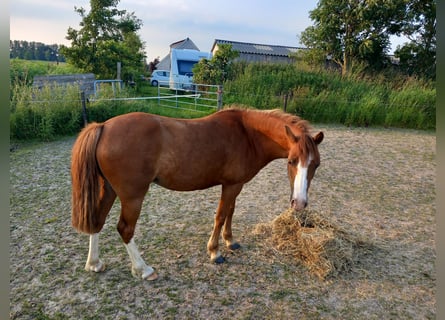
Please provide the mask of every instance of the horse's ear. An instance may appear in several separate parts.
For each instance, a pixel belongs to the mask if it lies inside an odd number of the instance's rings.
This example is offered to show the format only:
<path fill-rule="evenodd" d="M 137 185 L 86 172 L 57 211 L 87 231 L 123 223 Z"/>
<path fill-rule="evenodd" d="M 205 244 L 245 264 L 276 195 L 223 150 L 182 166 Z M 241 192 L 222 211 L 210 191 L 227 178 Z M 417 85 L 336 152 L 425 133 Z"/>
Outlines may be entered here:
<path fill-rule="evenodd" d="M 324 137 L 324 134 L 321 130 L 316 136 L 315 134 L 314 141 L 317 145 L 321 143 L 322 142 Z"/>
<path fill-rule="evenodd" d="M 291 130 L 289 126 L 286 125 L 285 127 L 286 131 L 286 134 L 288 138 L 291 142 L 296 142 L 294 143 L 298 142 L 299 138 L 299 137 L 294 135 L 294 134 Z"/>

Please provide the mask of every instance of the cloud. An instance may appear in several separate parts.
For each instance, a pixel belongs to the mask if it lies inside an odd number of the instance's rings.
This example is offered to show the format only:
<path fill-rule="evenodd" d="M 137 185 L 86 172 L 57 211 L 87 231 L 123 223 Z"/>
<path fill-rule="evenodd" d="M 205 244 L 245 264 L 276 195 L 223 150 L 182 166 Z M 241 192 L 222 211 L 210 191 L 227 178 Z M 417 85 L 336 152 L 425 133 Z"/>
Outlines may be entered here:
<path fill-rule="evenodd" d="M 277 2 L 259 2 L 255 0 L 229 0 L 218 2 L 212 2 L 201 0 L 159 0 L 155 1 L 137 0 L 123 0 L 118 3 L 118 9 L 134 12 L 135 16 L 143 22 L 142 28 L 139 32 L 141 38 L 146 44 L 146 50 L 150 61 L 157 56 L 162 57 L 168 53 L 170 44 L 189 36 L 202 51 L 209 51 L 216 38 L 230 40 L 294 46 L 298 45 L 297 35 L 311 24 L 308 15 L 308 11 L 316 7 L 316 0 L 306 1 L 284 0 Z M 74 6 L 90 10 L 89 0 L 77 0 L 73 2 L 69 0 L 42 0 L 38 2 L 31 0 L 17 0 L 10 3 L 10 31 L 11 39 L 17 40 L 40 41 L 46 43 L 52 43 L 67 44 L 65 38 L 69 27 L 80 29 L 81 18 L 74 10 Z"/>
<path fill-rule="evenodd" d="M 10 12 L 11 18 L 21 17 L 22 18 L 31 18 L 34 20 L 41 20 L 62 21 L 69 17 L 81 17 L 74 11 L 74 7 L 80 7 L 89 8 L 89 1 L 85 0 L 81 0 L 74 3 L 70 1 L 63 1 L 39 0 L 38 2 L 30 0 L 16 0 L 10 3 Z"/>

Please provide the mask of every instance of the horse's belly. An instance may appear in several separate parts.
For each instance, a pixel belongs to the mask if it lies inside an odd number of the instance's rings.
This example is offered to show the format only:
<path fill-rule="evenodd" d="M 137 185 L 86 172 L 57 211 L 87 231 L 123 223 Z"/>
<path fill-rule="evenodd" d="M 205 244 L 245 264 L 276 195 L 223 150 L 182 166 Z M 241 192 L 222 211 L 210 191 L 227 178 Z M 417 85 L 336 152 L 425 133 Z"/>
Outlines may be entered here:
<path fill-rule="evenodd" d="M 177 175 L 172 177 L 156 177 L 153 182 L 160 186 L 171 190 L 180 191 L 190 191 L 206 189 L 222 183 L 214 179 L 208 178 L 204 179 L 199 177 L 194 177 L 191 175 Z"/>

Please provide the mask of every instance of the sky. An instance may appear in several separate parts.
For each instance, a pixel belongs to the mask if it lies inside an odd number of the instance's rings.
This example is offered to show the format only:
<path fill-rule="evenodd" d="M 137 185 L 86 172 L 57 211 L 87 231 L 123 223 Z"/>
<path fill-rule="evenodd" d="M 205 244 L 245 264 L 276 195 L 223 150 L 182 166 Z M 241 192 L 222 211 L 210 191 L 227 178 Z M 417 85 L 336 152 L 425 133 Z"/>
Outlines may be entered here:
<path fill-rule="evenodd" d="M 215 39 L 274 45 L 292 46 L 296 47 L 300 46 L 298 35 L 313 23 L 309 17 L 309 11 L 316 8 L 318 0 L 307 0 L 301 1 L 291 0 L 269 1 L 245 0 L 206 1 L 200 0 L 122 0 L 117 4 L 118 9 L 134 12 L 135 16 L 143 22 L 143 26 L 138 32 L 145 45 L 148 63 L 157 57 L 161 59 L 169 53 L 169 45 L 189 37 L 201 51 L 210 51 Z M 81 7 L 90 12 L 89 0 L 38 0 L 15 0 L 10 2 L 10 39 L 40 42 L 48 45 L 55 44 L 71 45 L 65 38 L 69 27 L 79 30 L 82 17 L 74 11 L 74 7 Z M 392 52 L 398 44 L 402 44 L 404 40 L 392 38 Z"/>

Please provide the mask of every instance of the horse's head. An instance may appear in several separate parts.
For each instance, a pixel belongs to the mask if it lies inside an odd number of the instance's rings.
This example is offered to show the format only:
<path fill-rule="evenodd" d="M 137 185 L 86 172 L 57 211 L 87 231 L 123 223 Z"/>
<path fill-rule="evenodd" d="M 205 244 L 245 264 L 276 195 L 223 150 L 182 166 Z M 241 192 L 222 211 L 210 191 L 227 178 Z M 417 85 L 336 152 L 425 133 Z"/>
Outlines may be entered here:
<path fill-rule="evenodd" d="M 286 126 L 286 132 L 289 142 L 290 148 L 288 156 L 288 173 L 291 189 L 291 193 L 290 204 L 293 209 L 298 210 L 302 210 L 307 206 L 308 200 L 308 192 L 311 181 L 314 176 L 316 170 L 320 163 L 320 157 L 318 149 L 318 145 L 322 142 L 324 136 L 323 132 L 320 132 L 313 137 L 305 132 L 301 135 L 295 135 L 290 128 L 291 127 Z"/>

